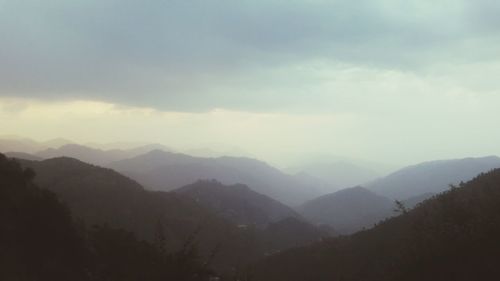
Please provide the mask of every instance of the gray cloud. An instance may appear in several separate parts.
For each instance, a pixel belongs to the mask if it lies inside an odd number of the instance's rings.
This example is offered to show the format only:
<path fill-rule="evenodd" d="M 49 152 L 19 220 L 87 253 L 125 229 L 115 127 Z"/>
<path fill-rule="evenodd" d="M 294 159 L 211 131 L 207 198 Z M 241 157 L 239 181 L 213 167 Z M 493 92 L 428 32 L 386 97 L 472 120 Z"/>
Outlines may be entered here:
<path fill-rule="evenodd" d="M 497 1 L 441 1 L 432 5 L 418 1 L 277 1 L 206 1 L 154 0 L 138 1 L 98 0 L 76 1 L 50 0 L 0 1 L 0 95 L 7 96 L 65 99 L 94 99 L 141 106 L 149 106 L 167 110 L 202 111 L 218 107 L 247 110 L 280 110 L 298 104 L 310 104 L 311 108 L 322 106 L 320 94 L 310 91 L 307 85 L 314 85 L 319 78 L 303 74 L 296 68 L 314 62 L 345 65 L 390 71 L 415 72 L 425 76 L 428 68 L 436 64 L 464 64 L 500 60 L 500 55 L 494 44 L 500 41 L 498 16 L 500 5 Z"/>

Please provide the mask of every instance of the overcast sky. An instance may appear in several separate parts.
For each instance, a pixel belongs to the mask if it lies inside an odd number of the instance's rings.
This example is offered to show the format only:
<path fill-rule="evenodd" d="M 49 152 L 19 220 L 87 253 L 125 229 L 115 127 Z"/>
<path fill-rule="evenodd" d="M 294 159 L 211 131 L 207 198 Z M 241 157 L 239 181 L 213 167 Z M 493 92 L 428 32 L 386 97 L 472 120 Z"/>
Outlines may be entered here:
<path fill-rule="evenodd" d="M 394 163 L 410 163 L 433 159 L 500 154 L 500 0 L 390 1 L 254 0 L 250 1 L 196 0 L 22 0 L 0 0 L 0 126 L 2 134 L 12 134 L 41 139 L 63 137 L 82 142 L 140 141 L 165 143 L 174 147 L 204 147 L 216 144 L 236 147 L 259 158 L 284 165 L 296 157 L 322 153 Z"/>

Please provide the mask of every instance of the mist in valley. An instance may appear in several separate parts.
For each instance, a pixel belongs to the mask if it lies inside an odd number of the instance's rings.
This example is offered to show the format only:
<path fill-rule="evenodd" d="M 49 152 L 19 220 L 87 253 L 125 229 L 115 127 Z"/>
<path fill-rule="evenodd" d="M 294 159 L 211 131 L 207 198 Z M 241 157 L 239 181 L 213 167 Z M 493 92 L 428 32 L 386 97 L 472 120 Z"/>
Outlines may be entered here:
<path fill-rule="evenodd" d="M 443 1 L 434 3 L 389 0 L 345 1 L 135 1 L 0 1 L 0 250 L 0 280 L 138 281 L 143 280 L 201 281 L 442 280 L 496 280 L 500 274 L 500 132 L 498 128 L 500 98 L 499 5 L 493 1 Z"/>

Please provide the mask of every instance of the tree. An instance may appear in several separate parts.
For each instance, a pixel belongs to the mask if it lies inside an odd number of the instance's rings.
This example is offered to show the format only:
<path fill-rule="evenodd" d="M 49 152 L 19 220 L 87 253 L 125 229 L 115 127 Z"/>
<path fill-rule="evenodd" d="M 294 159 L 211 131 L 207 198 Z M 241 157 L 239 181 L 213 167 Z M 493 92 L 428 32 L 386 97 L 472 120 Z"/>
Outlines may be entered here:
<path fill-rule="evenodd" d="M 401 214 L 407 214 L 408 212 L 408 210 L 402 201 L 396 200 L 395 201 L 395 208 L 392 210 L 396 213 Z"/>

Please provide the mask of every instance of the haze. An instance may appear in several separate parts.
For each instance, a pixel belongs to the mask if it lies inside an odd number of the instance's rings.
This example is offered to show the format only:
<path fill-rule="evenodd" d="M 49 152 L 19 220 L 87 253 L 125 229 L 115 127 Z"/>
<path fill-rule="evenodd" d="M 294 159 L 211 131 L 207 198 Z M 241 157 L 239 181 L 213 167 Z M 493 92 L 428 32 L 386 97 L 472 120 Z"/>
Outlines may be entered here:
<path fill-rule="evenodd" d="M 0 130 L 2 135 L 17 135 L 41 140 L 62 137 L 81 143 L 118 141 L 160 143 L 179 149 L 207 148 L 256 157 L 284 167 L 316 155 L 334 155 L 402 165 L 426 160 L 500 154 L 500 133 L 498 127 L 500 96 L 500 3 L 492 0 L 466 1 L 259 1 L 92 1 L 9 1 L 0 1 Z"/>

